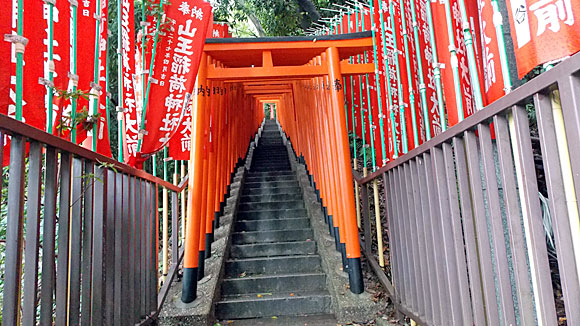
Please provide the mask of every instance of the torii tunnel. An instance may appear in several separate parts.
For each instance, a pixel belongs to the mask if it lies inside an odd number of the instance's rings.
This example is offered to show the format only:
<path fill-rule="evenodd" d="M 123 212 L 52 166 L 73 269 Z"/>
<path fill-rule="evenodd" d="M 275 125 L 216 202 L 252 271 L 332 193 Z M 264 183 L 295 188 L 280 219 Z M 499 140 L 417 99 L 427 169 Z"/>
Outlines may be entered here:
<path fill-rule="evenodd" d="M 211 237 L 227 191 L 228 177 L 242 157 L 265 117 L 264 103 L 275 103 L 277 120 L 290 142 L 295 153 L 308 168 L 322 203 L 331 234 L 334 235 L 343 257 L 344 270 L 348 272 L 350 289 L 354 293 L 362 293 L 364 289 L 361 273 L 360 253 L 347 125 L 347 118 L 345 114 L 343 76 L 375 73 L 375 64 L 354 64 L 347 61 L 350 57 L 363 54 L 374 47 L 370 32 L 333 36 L 236 39 L 209 39 L 205 45 L 194 94 L 191 161 L 189 185 L 188 212 L 184 265 L 182 301 L 191 302 L 196 299 L 197 283 L 203 276 L 204 257 L 211 252 Z"/>

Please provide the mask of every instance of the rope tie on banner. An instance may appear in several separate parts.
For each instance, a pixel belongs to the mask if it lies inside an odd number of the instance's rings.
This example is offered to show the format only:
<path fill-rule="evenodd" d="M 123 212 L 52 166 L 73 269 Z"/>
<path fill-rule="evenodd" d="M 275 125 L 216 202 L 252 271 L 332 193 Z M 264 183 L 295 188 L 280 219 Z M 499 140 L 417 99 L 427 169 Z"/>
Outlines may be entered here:
<path fill-rule="evenodd" d="M 93 18 L 96 20 L 101 20 L 103 16 L 99 13 L 94 13 Z"/>
<path fill-rule="evenodd" d="M 93 82 L 90 83 L 91 90 L 89 96 L 95 97 L 96 99 L 100 93 L 102 89 L 102 87 L 97 84 Z"/>
<path fill-rule="evenodd" d="M 69 0 L 70 5 L 74 7 L 78 7 L 78 1 L 76 0 Z"/>
<path fill-rule="evenodd" d="M 154 84 L 158 84 L 158 80 L 152 77 L 149 77 L 149 81 Z"/>
<path fill-rule="evenodd" d="M 420 83 L 419 86 L 419 90 L 422 91 L 426 89 L 426 84 L 424 83 Z"/>
<path fill-rule="evenodd" d="M 44 3 L 50 5 L 55 6 L 56 4 L 56 0 L 44 0 Z"/>
<path fill-rule="evenodd" d="M 127 111 L 128 110 L 120 106 L 116 106 L 115 110 L 116 110 L 117 113 L 126 113 Z"/>
<path fill-rule="evenodd" d="M 163 158 L 163 162 L 169 162 L 173 161 L 173 158 L 171 157 L 165 157 L 167 158 Z"/>
<path fill-rule="evenodd" d="M 54 83 L 51 81 L 42 77 L 39 77 L 38 82 L 39 84 L 44 86 L 50 89 L 53 89 L 54 87 Z"/>
<path fill-rule="evenodd" d="M 14 44 L 15 48 L 15 51 L 18 55 L 18 53 L 22 54 L 25 52 L 25 48 L 28 42 L 27 38 L 23 36 L 14 34 L 5 34 L 4 36 L 4 40 L 13 44 Z"/>
<path fill-rule="evenodd" d="M 51 73 L 56 73 L 56 70 L 54 60 L 47 60 L 48 68 L 48 72 Z"/>
<path fill-rule="evenodd" d="M 145 135 L 148 135 L 148 131 L 144 129 L 140 129 L 138 133 L 138 136 L 139 140 L 142 140 Z"/>
<path fill-rule="evenodd" d="M 78 87 L 78 83 L 79 79 L 78 75 L 71 73 L 73 72 L 68 72 L 68 77 L 72 82 L 74 87 Z"/>

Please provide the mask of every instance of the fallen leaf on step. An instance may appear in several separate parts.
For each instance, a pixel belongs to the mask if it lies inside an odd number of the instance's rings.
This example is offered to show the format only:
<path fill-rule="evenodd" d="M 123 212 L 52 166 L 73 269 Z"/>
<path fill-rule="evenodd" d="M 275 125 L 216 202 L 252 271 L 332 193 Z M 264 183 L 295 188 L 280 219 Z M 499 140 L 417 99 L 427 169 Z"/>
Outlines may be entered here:
<path fill-rule="evenodd" d="M 276 316 L 272 316 L 272 319 L 278 319 L 278 317 Z"/>
<path fill-rule="evenodd" d="M 246 272 L 242 272 L 239 276 L 241 278 L 245 277 L 246 276 Z"/>
<path fill-rule="evenodd" d="M 263 296 L 261 294 L 257 294 L 257 297 L 260 298 Z"/>
<path fill-rule="evenodd" d="M 294 293 L 290 293 L 291 298 L 292 297 L 296 295 Z"/>

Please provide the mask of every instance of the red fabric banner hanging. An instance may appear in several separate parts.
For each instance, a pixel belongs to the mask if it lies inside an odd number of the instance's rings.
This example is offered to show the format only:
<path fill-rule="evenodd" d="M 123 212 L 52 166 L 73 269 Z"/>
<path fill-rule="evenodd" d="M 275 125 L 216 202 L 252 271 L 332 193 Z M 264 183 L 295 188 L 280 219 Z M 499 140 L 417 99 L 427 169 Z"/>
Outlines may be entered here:
<path fill-rule="evenodd" d="M 513 39 L 519 78 L 523 77 L 535 67 L 541 64 L 568 56 L 580 51 L 580 1 L 570 0 L 507 0 L 511 30 L 511 34 Z"/>
<path fill-rule="evenodd" d="M 433 137 L 441 133 L 442 129 L 441 124 L 441 120 L 439 114 L 439 106 L 444 104 L 439 103 L 436 93 L 436 87 L 433 68 L 433 55 L 427 15 L 427 7 L 429 4 L 429 0 L 410 0 L 415 2 L 417 13 L 416 11 L 416 16 L 418 28 L 419 40 L 419 48 L 415 54 L 421 60 L 427 102 L 428 116 L 422 119 L 430 119 L 431 135 Z M 421 85 L 417 84 L 418 88 Z"/>
<path fill-rule="evenodd" d="M 24 12 L 23 33 L 24 37 L 28 38 L 28 43 L 24 55 L 23 103 L 23 121 L 27 124 L 42 130 L 46 130 L 46 114 L 44 96 L 38 96 L 46 93 L 46 87 L 38 83 L 40 78 L 45 76 L 44 71 L 45 53 L 46 49 L 45 39 L 47 35 L 46 31 L 47 21 L 39 17 L 43 17 L 44 3 L 42 0 L 24 1 Z"/>
<path fill-rule="evenodd" d="M 435 32 L 438 56 L 441 65 L 441 77 L 442 85 L 445 101 L 445 105 L 449 128 L 459 122 L 459 113 L 456 100 L 457 86 L 459 89 L 464 118 L 470 115 L 474 112 L 474 102 L 467 58 L 467 54 L 463 37 L 461 26 L 461 18 L 459 12 L 459 5 L 456 0 L 449 0 L 452 13 L 451 22 L 455 44 L 451 44 L 450 37 L 447 31 L 448 24 L 445 11 L 445 1 L 432 2 L 431 5 L 434 25 L 442 27 Z M 453 65 L 457 65 L 459 74 L 459 84 L 455 85 L 453 74 Z M 452 45 L 456 52 L 456 61 L 453 60 L 448 45 Z"/>
<path fill-rule="evenodd" d="M 78 6 L 77 21 L 77 59 L 76 64 L 78 79 L 78 90 L 91 94 L 95 93 L 91 86 L 95 79 L 95 57 L 96 31 L 96 16 L 99 11 L 96 0 L 84 0 L 79 2 Z M 89 96 L 89 98 L 79 97 L 77 101 L 77 113 L 87 111 L 91 114 L 90 110 L 91 106 L 89 101 L 93 99 L 93 96 Z M 76 139 L 77 144 L 82 143 L 87 137 L 87 129 L 85 129 L 84 123 L 78 123 Z"/>
<path fill-rule="evenodd" d="M 211 38 L 227 38 L 231 37 L 229 33 L 229 25 L 224 23 L 213 23 L 213 27 L 212 31 Z"/>
<path fill-rule="evenodd" d="M 481 34 L 483 75 L 485 87 L 485 98 L 487 104 L 491 103 L 505 94 L 504 85 L 504 81 L 501 66 L 500 55 L 497 36 L 494 25 L 494 11 L 490 0 L 479 0 Z"/>
<path fill-rule="evenodd" d="M 45 77 L 44 71 L 45 53 L 47 49 L 45 39 L 47 35 L 46 29 L 48 16 L 43 16 L 44 4 L 43 0 L 32 0 L 24 3 L 23 12 L 23 36 L 29 40 L 24 51 L 22 118 L 24 123 L 45 131 L 46 123 L 45 96 L 38 94 L 46 94 L 46 87 L 39 83 L 39 78 Z M 5 58 L 10 58 L 9 63 L 1 65 L 0 71 L 0 78 L 2 78 L 2 89 L 0 94 L 3 98 L 0 107 L 0 113 L 15 117 L 16 56 L 13 44 L 2 40 L 3 44 L 1 55 Z M 6 17 L 2 17 L 1 33 L 2 37 L 6 34 L 16 34 L 16 28 L 18 21 L 16 4 L 13 3 L 12 8 L 5 11 Z M 5 150 L 3 160 L 4 165 L 8 164 L 10 138 L 5 136 L 4 142 Z M 45 17 L 39 20 L 38 17 Z"/>
<path fill-rule="evenodd" d="M 101 0 L 100 20 L 101 19 L 99 34 L 99 78 L 100 94 L 98 102 L 98 109 L 99 119 L 97 125 L 97 130 L 93 132 L 93 136 L 96 132 L 97 138 L 97 152 L 108 157 L 112 157 L 109 135 L 108 128 L 107 95 L 107 77 L 106 73 L 107 69 L 107 43 L 108 29 L 107 16 L 108 0 Z"/>
<path fill-rule="evenodd" d="M 121 56 L 122 78 L 119 84 L 122 88 L 123 100 L 121 104 L 123 115 L 123 143 L 124 159 L 126 163 L 135 160 L 137 150 L 139 133 L 138 130 L 139 121 L 137 115 L 137 111 L 135 95 L 135 86 L 133 76 L 135 72 L 135 34 L 134 11 L 133 1 L 129 0 L 122 0 L 120 33 L 121 31 Z"/>
<path fill-rule="evenodd" d="M 191 95 L 200 61 L 203 47 L 207 34 L 211 13 L 211 7 L 208 2 L 197 0 L 190 0 L 171 4 L 166 9 L 167 19 L 172 21 L 173 29 L 165 31 L 165 35 L 159 38 L 159 52 L 155 59 L 155 69 L 152 73 L 151 78 L 155 78 L 156 83 L 152 83 L 149 95 L 149 101 L 146 114 L 146 131 L 142 141 L 141 153 L 143 160 L 145 155 L 153 154 L 165 146 L 176 132 L 183 117 L 187 106 L 190 102 Z M 199 85 L 200 88 L 207 85 Z"/>
<path fill-rule="evenodd" d="M 63 1 L 57 1 L 54 9 L 53 18 L 54 21 L 53 30 L 54 45 L 53 50 L 53 60 L 55 69 L 53 82 L 56 90 L 67 90 L 69 83 L 69 79 L 68 75 L 70 71 L 70 44 L 71 10 L 70 3 Z M 66 101 L 58 96 L 54 96 L 53 101 L 53 118 L 52 125 L 53 134 L 58 135 L 60 134 L 59 126 L 61 122 L 60 119 L 64 110 L 70 101 Z"/>

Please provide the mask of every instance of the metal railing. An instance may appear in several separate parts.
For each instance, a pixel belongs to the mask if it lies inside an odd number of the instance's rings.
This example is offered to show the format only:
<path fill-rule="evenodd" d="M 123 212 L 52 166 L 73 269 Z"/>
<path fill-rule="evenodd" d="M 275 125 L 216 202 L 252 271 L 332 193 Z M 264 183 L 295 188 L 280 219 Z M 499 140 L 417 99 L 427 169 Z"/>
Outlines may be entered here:
<path fill-rule="evenodd" d="M 557 325 L 563 321 L 570 325 L 580 325 L 580 224 L 578 212 L 580 190 L 580 53 L 561 63 L 417 148 L 387 164 L 369 176 L 356 178 L 357 186 L 361 187 L 363 226 L 365 242 L 361 247 L 399 310 L 420 324 L 430 325 Z M 384 271 L 377 262 L 373 251 L 369 203 L 373 200 L 367 188 L 376 181 L 382 182 L 385 207 L 380 213 L 389 228 L 378 236 L 387 238 L 390 262 Z M 548 207 L 541 206 L 541 195 L 547 197 Z"/>
<path fill-rule="evenodd" d="M 0 114 L 0 130 L 2 139 L 10 139 L 8 181 L 3 179 L 0 186 L 7 184 L 5 195 L 7 221 L 2 299 L 2 325 L 125 325 L 152 322 L 158 313 L 178 268 L 182 254 L 179 247 L 179 227 L 180 223 L 179 196 L 187 183 L 187 177 L 177 186 L 140 171 Z M 158 218 L 160 189 L 169 190 L 171 197 L 171 242 L 163 245 L 160 241 L 162 227 Z M 171 267 L 168 275 L 162 275 L 160 251 L 171 250 Z"/>

